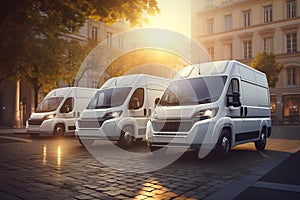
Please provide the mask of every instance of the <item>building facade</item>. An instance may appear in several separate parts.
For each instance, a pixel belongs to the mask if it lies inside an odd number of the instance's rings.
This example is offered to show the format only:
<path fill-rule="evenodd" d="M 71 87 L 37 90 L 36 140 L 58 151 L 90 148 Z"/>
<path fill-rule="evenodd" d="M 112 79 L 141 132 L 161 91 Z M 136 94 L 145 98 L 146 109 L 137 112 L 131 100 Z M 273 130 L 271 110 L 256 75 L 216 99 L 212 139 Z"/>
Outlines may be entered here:
<path fill-rule="evenodd" d="M 13 79 L 7 79 L 2 82 L 0 86 L 0 127 L 24 127 L 26 121 L 30 116 L 31 113 L 35 110 L 34 105 L 34 91 L 31 85 L 29 85 L 25 82 Z M 85 24 L 80 28 L 78 32 L 71 34 L 65 36 L 66 39 L 74 39 L 84 43 L 89 39 L 93 39 L 99 42 L 106 40 L 108 41 L 108 45 L 113 45 L 109 43 L 113 35 L 125 30 L 129 27 L 127 22 L 122 19 L 120 19 L 119 23 L 110 26 L 104 25 L 106 24 L 100 22 L 96 22 L 92 20 L 87 20 Z M 98 87 L 98 83 L 95 77 L 98 72 L 89 70 L 84 76 L 84 80 L 80 86 L 87 87 Z M 121 49 L 122 45 L 123 38 L 122 39 L 117 45 Z M 60 83 L 59 86 L 62 87 L 68 86 L 68 84 Z"/>
<path fill-rule="evenodd" d="M 299 124 L 300 108 L 300 0 L 268 0 L 264 1 L 254 0 L 203 0 L 205 1 L 192 0 L 192 37 L 202 45 L 210 56 L 212 60 L 222 60 L 231 59 L 238 60 L 249 65 L 257 53 L 265 51 L 269 53 L 272 52 L 275 54 L 277 61 L 281 62 L 284 66 L 278 77 L 278 81 L 275 88 L 270 88 L 270 94 L 272 113 L 272 117 L 274 124 Z"/>

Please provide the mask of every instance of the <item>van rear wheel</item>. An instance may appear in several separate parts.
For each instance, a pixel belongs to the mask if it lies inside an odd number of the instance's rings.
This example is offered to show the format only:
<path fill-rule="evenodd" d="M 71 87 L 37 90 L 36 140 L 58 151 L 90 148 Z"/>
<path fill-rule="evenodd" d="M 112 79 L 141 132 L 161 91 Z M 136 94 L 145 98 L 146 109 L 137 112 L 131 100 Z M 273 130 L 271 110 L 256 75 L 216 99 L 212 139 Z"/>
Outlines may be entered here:
<path fill-rule="evenodd" d="M 259 140 L 254 142 L 255 146 L 258 151 L 263 151 L 265 149 L 267 141 L 266 130 L 264 127 L 262 130 L 262 132 Z"/>
<path fill-rule="evenodd" d="M 54 136 L 63 136 L 65 132 L 65 128 L 63 124 L 56 124 L 54 128 L 53 135 Z"/>
<path fill-rule="evenodd" d="M 132 145 L 133 141 L 133 139 L 134 139 L 132 135 L 133 135 L 133 128 L 131 127 L 126 126 L 126 128 L 125 126 L 121 132 L 120 139 L 119 137 L 118 143 L 120 146 L 126 148 Z"/>

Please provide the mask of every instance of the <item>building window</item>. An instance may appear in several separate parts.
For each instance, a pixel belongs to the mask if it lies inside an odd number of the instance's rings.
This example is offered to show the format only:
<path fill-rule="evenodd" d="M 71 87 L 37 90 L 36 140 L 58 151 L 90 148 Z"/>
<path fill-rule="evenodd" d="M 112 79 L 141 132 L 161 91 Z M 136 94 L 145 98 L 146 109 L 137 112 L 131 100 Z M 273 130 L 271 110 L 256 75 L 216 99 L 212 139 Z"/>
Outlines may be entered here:
<path fill-rule="evenodd" d="M 208 46 L 207 51 L 209 55 L 211 60 L 213 61 L 214 59 L 214 47 L 209 47 Z"/>
<path fill-rule="evenodd" d="M 287 47 L 287 53 L 290 53 L 297 52 L 297 33 L 288 33 L 286 36 L 286 37 L 287 42 L 286 40 Z"/>
<path fill-rule="evenodd" d="M 270 95 L 270 99 L 271 109 L 271 113 L 272 119 L 273 121 L 275 117 L 276 119 L 276 96 L 274 95 Z"/>
<path fill-rule="evenodd" d="M 251 20 L 250 22 L 251 17 L 251 13 L 250 10 L 245 11 L 243 13 L 243 17 L 244 27 L 247 27 L 251 25 Z"/>
<path fill-rule="evenodd" d="M 265 37 L 267 38 L 263 38 L 263 50 L 268 53 L 274 52 L 273 43 L 273 37 Z"/>
<path fill-rule="evenodd" d="M 92 27 L 92 39 L 97 40 L 98 40 L 98 28 L 96 27 Z"/>
<path fill-rule="evenodd" d="M 232 44 L 231 43 L 229 44 L 225 44 L 224 47 L 224 59 L 232 59 Z"/>
<path fill-rule="evenodd" d="M 122 49 L 124 48 L 124 43 L 123 45 L 124 39 L 122 36 L 119 36 L 119 48 Z"/>
<path fill-rule="evenodd" d="M 287 18 L 292 18 L 296 17 L 296 0 L 292 0 L 294 1 L 288 1 L 287 4 Z"/>
<path fill-rule="evenodd" d="M 207 19 L 207 33 L 209 34 L 213 34 L 214 32 L 214 20 L 213 19 L 209 19 L 208 21 Z"/>
<path fill-rule="evenodd" d="M 300 104 L 300 95 L 298 94 L 294 94 L 296 95 L 284 95 L 283 98 L 284 117 L 284 123 L 287 124 L 299 124 L 300 116 L 300 108 L 299 110 Z"/>
<path fill-rule="evenodd" d="M 229 31 L 232 30 L 232 15 L 226 15 L 225 18 L 225 31 Z"/>
<path fill-rule="evenodd" d="M 96 81 L 92 81 L 92 88 L 98 88 L 98 82 Z"/>
<path fill-rule="evenodd" d="M 125 22 L 125 18 L 119 18 L 119 23 L 124 24 Z"/>
<path fill-rule="evenodd" d="M 247 40 L 249 41 L 245 41 L 243 42 L 244 48 L 244 59 L 251 59 L 252 57 L 252 40 Z"/>
<path fill-rule="evenodd" d="M 264 23 L 268 23 L 273 21 L 273 18 L 272 5 L 264 7 Z"/>
<path fill-rule="evenodd" d="M 214 5 L 214 1 L 212 0 L 206 0 L 205 5 L 207 6 L 205 7 L 213 6 Z"/>
<path fill-rule="evenodd" d="M 107 32 L 107 45 L 111 46 L 112 44 L 112 33 L 111 32 Z"/>
<path fill-rule="evenodd" d="M 287 68 L 287 77 L 288 85 L 296 85 L 296 67 L 291 67 Z"/>

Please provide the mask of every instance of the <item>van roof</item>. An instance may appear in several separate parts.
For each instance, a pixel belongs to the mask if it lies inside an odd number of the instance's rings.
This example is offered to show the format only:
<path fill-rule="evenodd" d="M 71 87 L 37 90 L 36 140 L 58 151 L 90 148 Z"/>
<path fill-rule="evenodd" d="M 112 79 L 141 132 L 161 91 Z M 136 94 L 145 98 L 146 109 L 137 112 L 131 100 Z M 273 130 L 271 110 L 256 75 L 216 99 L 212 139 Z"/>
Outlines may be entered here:
<path fill-rule="evenodd" d="M 45 98 L 54 97 L 62 97 L 66 95 L 66 94 L 72 90 L 75 91 L 89 91 L 93 90 L 96 91 L 99 89 L 93 88 L 77 87 L 62 87 L 64 88 L 60 88 L 54 89 L 47 94 Z"/>
<path fill-rule="evenodd" d="M 102 89 L 117 87 L 123 87 L 137 85 L 141 86 L 157 82 L 157 83 L 161 83 L 165 85 L 169 83 L 170 81 L 170 80 L 165 78 L 154 76 L 143 74 L 129 74 L 131 75 L 127 75 L 116 77 L 114 77 L 106 81 L 101 88 Z"/>
<path fill-rule="evenodd" d="M 192 65 L 185 67 L 178 72 L 174 79 L 179 79 L 197 77 L 201 76 L 218 75 L 237 76 L 241 77 L 242 80 L 246 80 L 263 86 L 268 87 L 267 79 L 265 74 L 238 61 L 234 60 L 224 60 L 222 61 L 216 61 L 197 64 Z"/>

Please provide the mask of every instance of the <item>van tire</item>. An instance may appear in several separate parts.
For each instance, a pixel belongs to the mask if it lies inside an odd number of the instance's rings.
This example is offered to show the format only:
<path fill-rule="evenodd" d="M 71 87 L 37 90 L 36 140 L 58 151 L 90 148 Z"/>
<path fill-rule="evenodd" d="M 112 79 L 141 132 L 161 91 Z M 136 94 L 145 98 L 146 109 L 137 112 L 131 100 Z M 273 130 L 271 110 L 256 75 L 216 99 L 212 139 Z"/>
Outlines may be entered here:
<path fill-rule="evenodd" d="M 258 151 L 263 151 L 265 149 L 267 141 L 266 128 L 263 128 L 260 136 L 259 140 L 254 142 L 255 146 Z"/>
<path fill-rule="evenodd" d="M 124 148 L 130 147 L 132 144 L 134 139 L 133 134 L 134 132 L 133 127 L 129 126 L 125 126 L 121 131 L 121 134 L 119 139 L 118 142 L 119 145 Z"/>
<path fill-rule="evenodd" d="M 216 145 L 215 153 L 218 158 L 224 158 L 228 155 L 230 151 L 231 145 L 230 131 L 227 129 L 223 129 Z"/>
<path fill-rule="evenodd" d="M 54 137 L 59 136 L 63 136 L 65 132 L 65 128 L 64 124 L 56 124 L 53 131 L 53 136 L 56 136 Z"/>

